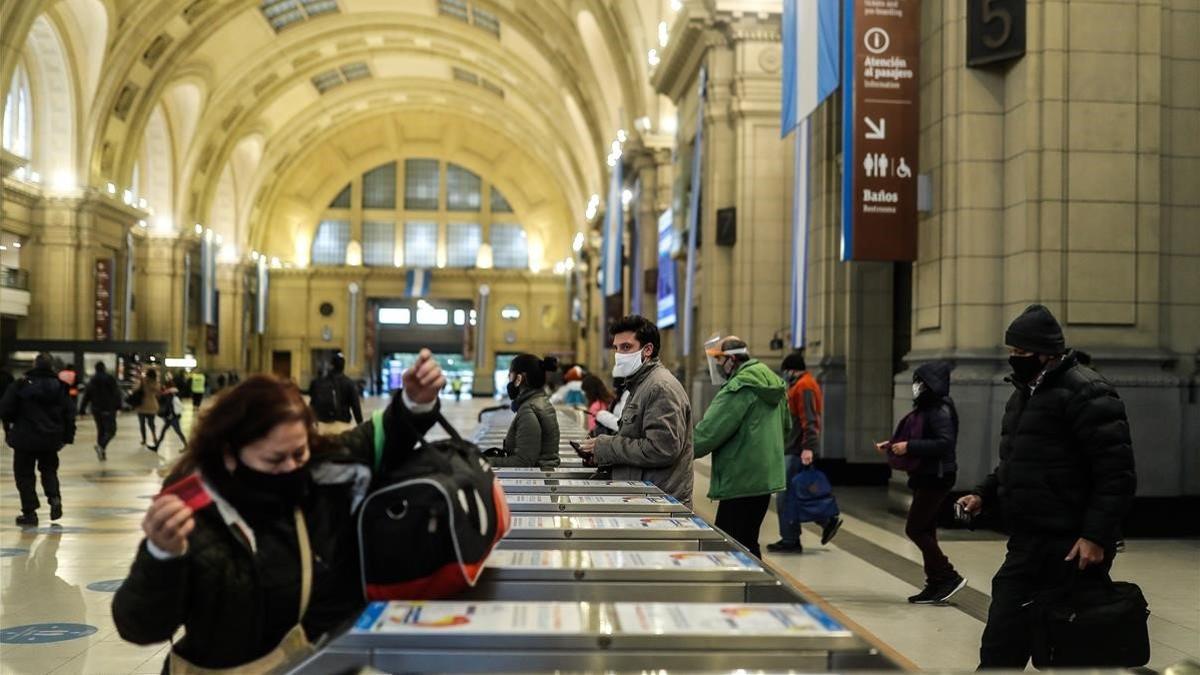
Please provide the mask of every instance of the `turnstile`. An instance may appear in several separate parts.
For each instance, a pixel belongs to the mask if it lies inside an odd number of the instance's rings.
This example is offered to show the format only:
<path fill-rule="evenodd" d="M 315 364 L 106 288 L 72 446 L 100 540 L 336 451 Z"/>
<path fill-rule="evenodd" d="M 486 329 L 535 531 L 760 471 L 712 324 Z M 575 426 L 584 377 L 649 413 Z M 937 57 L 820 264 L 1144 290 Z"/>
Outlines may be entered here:
<path fill-rule="evenodd" d="M 638 495 L 524 494 L 509 494 L 507 500 L 510 510 L 516 514 L 531 514 L 560 513 L 565 515 L 578 514 L 627 514 L 689 516 L 691 512 L 688 507 L 671 496 L 646 494 Z"/>
<path fill-rule="evenodd" d="M 576 479 L 510 478 L 499 478 L 500 484 L 508 494 L 553 494 L 557 493 L 582 494 L 662 494 L 661 490 L 649 481 L 608 481 Z"/>
<path fill-rule="evenodd" d="M 549 546 L 564 550 L 675 550 L 688 551 L 711 550 L 729 550 L 735 547 L 719 532 L 698 517 L 675 517 L 654 515 L 636 516 L 603 516 L 591 515 L 551 516 L 529 514 L 512 517 L 512 529 L 499 545 L 500 549 L 543 549 Z"/>
<path fill-rule="evenodd" d="M 802 602 L 802 598 L 761 566 L 753 557 L 742 551 L 642 551 L 616 550 L 577 551 L 543 550 L 500 550 L 493 553 L 476 585 L 463 598 L 494 600 L 683 602 Z"/>
<path fill-rule="evenodd" d="M 371 603 L 351 629 L 304 662 L 293 673 L 341 672 L 367 666 L 386 672 L 613 671 L 678 670 L 713 672 L 722 670 L 811 671 L 846 669 L 870 660 L 873 650 L 868 644 L 812 605 L 788 604 L 605 602 L 411 602 Z"/>
<path fill-rule="evenodd" d="M 500 478 L 533 478 L 556 479 L 575 479 L 586 480 L 597 473 L 597 468 L 561 466 L 554 469 L 543 469 L 532 467 L 519 467 L 493 468 L 494 473 Z"/>

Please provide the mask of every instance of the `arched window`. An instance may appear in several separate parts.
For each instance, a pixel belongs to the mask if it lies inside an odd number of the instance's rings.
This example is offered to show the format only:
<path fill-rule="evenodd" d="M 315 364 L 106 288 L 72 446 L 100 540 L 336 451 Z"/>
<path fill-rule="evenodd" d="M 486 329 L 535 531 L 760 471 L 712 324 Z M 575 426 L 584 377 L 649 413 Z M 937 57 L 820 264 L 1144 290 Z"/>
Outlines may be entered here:
<path fill-rule="evenodd" d="M 28 76 L 23 66 L 18 62 L 9 88 L 5 103 L 2 143 L 4 148 L 17 155 L 31 160 L 32 128 L 32 103 Z"/>
<path fill-rule="evenodd" d="M 313 241 L 311 256 L 312 264 L 316 266 L 336 266 L 345 264 L 347 248 L 350 241 L 350 222 L 342 220 L 326 220 L 321 222 Z"/>

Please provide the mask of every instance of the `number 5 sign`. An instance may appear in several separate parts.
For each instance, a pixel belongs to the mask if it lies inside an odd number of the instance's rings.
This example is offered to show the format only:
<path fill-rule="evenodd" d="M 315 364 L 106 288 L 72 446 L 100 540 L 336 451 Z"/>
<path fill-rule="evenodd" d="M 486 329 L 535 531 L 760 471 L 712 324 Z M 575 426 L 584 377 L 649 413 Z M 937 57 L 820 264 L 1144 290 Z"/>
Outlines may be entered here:
<path fill-rule="evenodd" d="M 974 67 L 1003 62 L 1021 57 L 1025 53 L 1026 41 L 1026 0 L 967 0 L 967 66 Z"/>

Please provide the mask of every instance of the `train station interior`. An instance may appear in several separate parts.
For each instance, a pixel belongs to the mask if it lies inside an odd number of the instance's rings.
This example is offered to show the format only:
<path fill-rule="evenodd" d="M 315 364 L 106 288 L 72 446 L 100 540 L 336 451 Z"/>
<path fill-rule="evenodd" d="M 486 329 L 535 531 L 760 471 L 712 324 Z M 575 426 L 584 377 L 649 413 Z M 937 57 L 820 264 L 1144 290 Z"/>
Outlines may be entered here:
<path fill-rule="evenodd" d="M 604 426 L 586 398 L 552 397 L 562 461 L 494 470 L 513 522 L 473 587 L 451 597 L 387 598 L 274 672 L 808 672 L 870 670 L 975 671 L 995 606 L 993 579 L 1027 532 L 1012 514 L 1021 492 L 1010 453 L 1075 453 L 1035 478 L 1067 508 L 1118 514 L 1098 548 L 1115 581 L 1135 583 L 1148 604 L 1148 660 L 1094 665 L 1151 672 L 1200 673 L 1200 0 L 0 0 L 0 412 L 7 439 L 0 456 L 0 673 L 152 673 L 181 671 L 168 640 L 137 645 L 113 613 L 133 565 L 176 564 L 143 543 L 146 514 L 197 441 L 205 414 L 261 373 L 296 384 L 314 405 L 318 382 L 344 372 L 361 399 L 364 422 L 385 409 L 427 415 L 412 373 L 436 363 L 444 379 L 431 395 L 447 422 L 482 449 L 509 445 L 532 383 L 519 354 L 546 358 L 546 390 L 568 392 L 584 373 L 637 398 L 612 326 L 636 314 L 658 327 L 652 364 L 668 375 L 684 415 L 616 408 L 615 438 L 638 434 L 629 425 L 684 424 L 690 501 L 651 476 L 633 482 L 603 471 Z M 760 363 L 788 428 L 820 429 L 814 459 L 836 495 L 841 529 L 806 521 L 799 550 L 774 549 L 794 470 L 776 484 L 755 545 L 716 525 L 729 463 L 700 449 L 743 373 Z M 886 445 L 929 430 L 905 422 L 931 384 L 928 368 L 944 368 L 957 458 L 929 519 L 963 583 L 933 604 L 907 600 L 935 581 L 912 524 L 916 472 Z M 18 483 L 34 470 L 26 444 L 36 401 L 32 371 L 54 370 L 77 426 L 53 456 L 62 490 L 37 483 L 41 512 L 31 522 Z M 1091 418 L 1077 397 L 1044 414 L 1060 427 L 1028 433 L 1016 408 L 1058 394 L 1057 363 L 1118 418 Z M 99 363 L 118 384 L 112 440 L 81 404 Z M 972 519 L 956 501 L 999 479 L 1006 517 Z M 179 388 L 173 415 L 147 414 L 139 394 L 149 371 Z M 792 371 L 810 373 L 822 405 L 792 404 Z M 1107 481 L 1100 451 L 1120 451 L 1127 483 Z M 753 448 L 783 470 L 785 447 Z M 1050 356 L 1024 380 L 1018 361 Z M 573 446 L 599 433 L 595 454 Z M 147 448 L 143 423 L 164 434 Z"/>

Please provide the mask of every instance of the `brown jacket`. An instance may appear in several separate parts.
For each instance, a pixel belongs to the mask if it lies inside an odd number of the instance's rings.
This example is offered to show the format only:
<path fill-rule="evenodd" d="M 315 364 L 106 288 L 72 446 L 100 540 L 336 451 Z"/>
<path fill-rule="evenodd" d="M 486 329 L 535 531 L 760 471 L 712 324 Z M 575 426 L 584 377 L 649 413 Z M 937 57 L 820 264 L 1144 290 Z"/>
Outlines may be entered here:
<path fill-rule="evenodd" d="M 146 414 L 153 415 L 158 413 L 159 407 L 158 397 L 161 392 L 161 385 L 156 381 L 143 380 L 140 387 L 144 394 L 140 405 L 136 407 L 135 411 L 139 414 Z"/>

